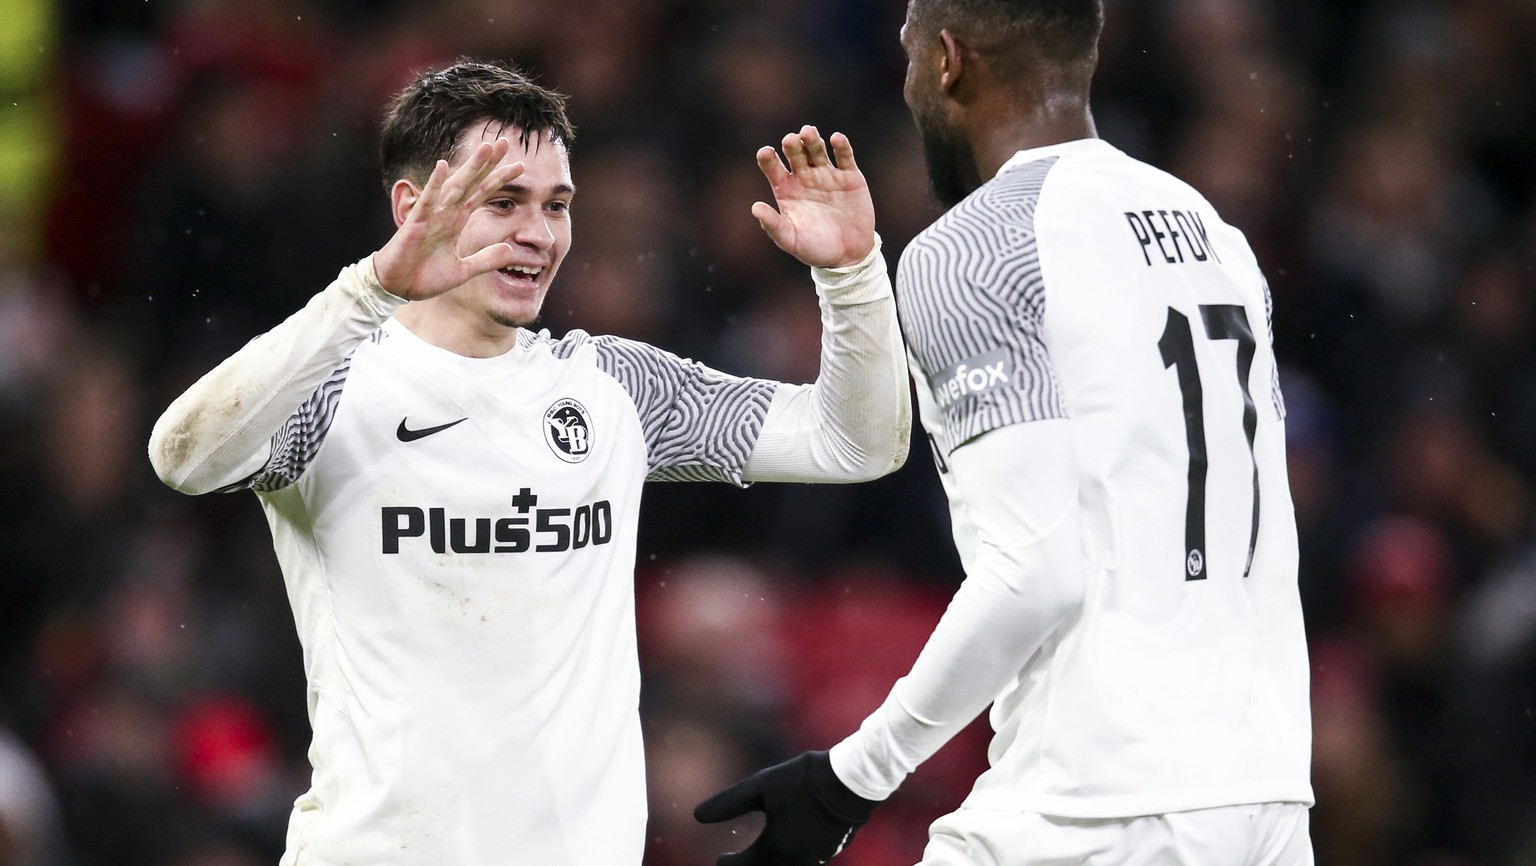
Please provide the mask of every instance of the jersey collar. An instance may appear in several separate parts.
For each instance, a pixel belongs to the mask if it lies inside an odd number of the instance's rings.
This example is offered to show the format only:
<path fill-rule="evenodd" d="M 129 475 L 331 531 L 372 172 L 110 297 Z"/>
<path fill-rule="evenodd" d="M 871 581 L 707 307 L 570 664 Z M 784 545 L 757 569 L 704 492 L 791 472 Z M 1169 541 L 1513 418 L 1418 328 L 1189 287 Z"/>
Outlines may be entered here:
<path fill-rule="evenodd" d="M 1118 150 L 1104 140 L 1096 138 L 1086 138 L 1018 151 L 1001 166 L 997 173 L 999 175 L 1032 162 L 1051 157 L 1093 152 L 1116 151 Z"/>

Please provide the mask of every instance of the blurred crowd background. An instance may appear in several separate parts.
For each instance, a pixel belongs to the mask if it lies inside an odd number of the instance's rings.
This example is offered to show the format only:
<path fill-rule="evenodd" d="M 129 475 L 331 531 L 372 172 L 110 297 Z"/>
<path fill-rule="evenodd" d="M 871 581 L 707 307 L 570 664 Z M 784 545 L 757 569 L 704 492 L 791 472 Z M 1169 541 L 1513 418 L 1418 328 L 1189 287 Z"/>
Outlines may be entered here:
<path fill-rule="evenodd" d="M 513 60 L 573 97 L 576 242 L 548 301 L 546 325 L 639 337 L 731 371 L 809 382 L 817 374 L 818 316 L 806 273 L 764 238 L 747 209 L 768 194 L 752 153 L 806 122 L 849 133 L 874 190 L 889 260 L 936 215 L 900 93 L 902 0 L 0 0 L 0 864 L 10 866 L 255 866 L 277 862 L 291 800 L 307 786 L 307 727 L 299 650 L 261 511 L 251 494 L 181 498 L 158 485 L 144 455 L 151 421 L 198 374 L 297 307 L 391 231 L 374 151 L 381 105 L 414 73 L 463 55 Z M 1316 848 L 1321 866 L 1495 866 L 1536 863 L 1536 296 L 1536 6 L 1527 0 L 1111 0 L 1094 105 L 1102 136 L 1196 185 L 1252 242 L 1272 284 L 1314 673 Z M 703 864 L 743 843 L 754 827 L 701 828 L 688 817 L 694 802 L 751 768 L 839 740 L 906 670 L 960 578 L 933 467 L 919 436 L 906 469 L 875 484 L 835 488 L 654 485 L 648 490 L 637 578 L 652 811 L 648 866 Z M 985 729 L 974 725 L 900 791 L 843 859 L 851 866 L 916 862 L 930 820 L 958 803 L 984 758 Z"/>

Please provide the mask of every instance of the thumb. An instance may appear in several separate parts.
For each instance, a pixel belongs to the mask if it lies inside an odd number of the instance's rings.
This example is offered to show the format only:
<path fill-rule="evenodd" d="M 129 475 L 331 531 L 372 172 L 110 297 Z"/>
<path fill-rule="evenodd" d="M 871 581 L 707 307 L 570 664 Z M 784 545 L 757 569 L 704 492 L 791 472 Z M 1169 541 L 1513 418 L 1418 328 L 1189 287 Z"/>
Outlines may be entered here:
<path fill-rule="evenodd" d="M 516 257 L 516 252 L 510 244 L 504 242 L 493 244 L 463 259 L 464 264 L 470 269 L 473 275 L 484 273 L 510 265 Z"/>
<path fill-rule="evenodd" d="M 750 777 L 718 793 L 696 806 L 694 813 L 695 819 L 702 823 L 718 823 L 738 817 L 752 811 L 761 811 L 763 807 L 762 791 L 755 777 Z M 721 866 L 726 866 L 722 857 Z"/>
<path fill-rule="evenodd" d="M 759 222 L 764 231 L 777 243 L 781 241 L 780 234 L 784 227 L 785 220 L 782 214 L 766 203 L 759 201 L 752 204 L 751 213 Z"/>

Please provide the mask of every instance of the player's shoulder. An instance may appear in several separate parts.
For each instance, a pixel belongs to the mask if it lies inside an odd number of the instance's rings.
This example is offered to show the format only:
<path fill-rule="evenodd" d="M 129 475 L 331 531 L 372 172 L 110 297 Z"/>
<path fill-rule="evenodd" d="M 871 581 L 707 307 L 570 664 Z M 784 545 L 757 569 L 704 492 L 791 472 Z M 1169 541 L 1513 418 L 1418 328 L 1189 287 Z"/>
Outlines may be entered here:
<path fill-rule="evenodd" d="M 1099 139 L 1090 139 L 1063 145 L 1044 190 L 1042 205 L 1052 218 L 1058 214 L 1106 210 L 1105 206 L 1137 199 L 1150 195 L 1161 198 L 1171 197 L 1193 204 L 1198 203 L 1210 207 L 1203 195 L 1183 180 L 1163 169 L 1134 157 Z"/>
<path fill-rule="evenodd" d="M 556 340 L 547 330 L 536 333 L 525 331 L 519 336 L 525 347 L 543 351 L 558 361 L 573 361 L 591 366 L 615 380 L 628 391 L 661 389 L 676 386 L 679 381 L 695 373 L 696 363 L 650 343 L 631 338 L 606 334 L 595 335 L 581 329 L 572 329 Z"/>
<path fill-rule="evenodd" d="M 1198 233 L 1202 244 L 1215 243 L 1243 260 L 1252 256 L 1242 232 L 1225 222 L 1212 203 L 1200 191 L 1174 174 L 1123 152 L 1098 139 L 1076 143 L 1079 147 L 1062 155 L 1049 176 L 1036 211 L 1041 244 L 1057 261 L 1094 262 L 1105 257 L 1105 238 L 1119 236 L 1129 226 L 1134 232 L 1138 220 L 1146 224 L 1145 236 L 1158 241 L 1159 225 L 1171 225 L 1170 231 Z"/>
<path fill-rule="evenodd" d="M 917 236 L 911 246 L 919 252 L 953 252 L 956 248 L 985 247 L 1006 240 L 1017 241 L 1036 232 L 1041 220 L 1055 221 L 1065 212 L 1077 211 L 1086 201 L 1101 201 L 1127 185 L 1181 183 L 1170 175 L 1131 157 L 1101 139 L 1083 139 L 1020 151 L 1003 164 L 997 174 L 948 211 Z"/>
<path fill-rule="evenodd" d="M 956 240 L 979 237 L 988 239 L 1003 231 L 1032 230 L 1034 211 L 1046 178 L 1053 170 L 1058 160 L 1054 157 L 1046 157 L 1011 168 L 999 174 L 979 187 L 937 219 L 914 240 L 918 246 L 944 246 Z"/>
<path fill-rule="evenodd" d="M 525 350 L 544 353 L 558 360 L 569 360 L 584 358 L 595 360 L 601 365 L 611 357 L 658 357 L 667 355 L 665 351 L 645 342 L 615 335 L 596 334 L 580 329 L 571 329 L 559 337 L 554 337 L 548 329 L 533 331 L 524 328 L 518 335 L 519 347 Z"/>

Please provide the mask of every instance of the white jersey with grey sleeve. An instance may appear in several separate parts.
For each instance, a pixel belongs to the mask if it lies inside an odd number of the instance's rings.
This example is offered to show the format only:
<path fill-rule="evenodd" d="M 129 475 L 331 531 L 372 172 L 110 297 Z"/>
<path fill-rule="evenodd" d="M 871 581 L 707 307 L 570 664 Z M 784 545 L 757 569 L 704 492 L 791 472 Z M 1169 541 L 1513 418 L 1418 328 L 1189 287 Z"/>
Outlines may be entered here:
<path fill-rule="evenodd" d="M 890 285 L 878 249 L 855 268 L 814 271 L 824 323 L 821 376 L 810 386 L 734 377 L 637 341 L 573 331 L 560 339 L 523 329 L 511 351 L 491 358 L 466 358 L 427 343 L 391 315 L 403 303 L 379 287 L 369 259 L 350 268 L 285 323 L 249 343 L 178 398 L 157 423 L 149 449 L 161 479 L 184 492 L 252 488 L 265 508 L 303 649 L 311 727 L 312 787 L 294 804 L 283 865 L 529 863 L 637 866 L 643 850 L 646 815 L 633 592 L 638 510 L 644 481 L 858 480 L 891 471 L 904 460 L 910 411 Z"/>
<path fill-rule="evenodd" d="M 879 799 L 989 702 L 994 730 L 989 769 L 977 782 L 965 806 L 1080 818 L 1114 818 L 1261 802 L 1311 802 L 1308 668 L 1297 585 L 1296 533 L 1285 466 L 1283 408 L 1268 328 L 1269 292 L 1246 240 L 1188 185 L 1096 139 L 1019 152 L 990 180 L 919 236 L 903 254 L 896 290 L 924 427 L 933 443 L 967 577 L 913 669 L 861 728 L 832 751 L 834 769 L 858 794 Z"/>

